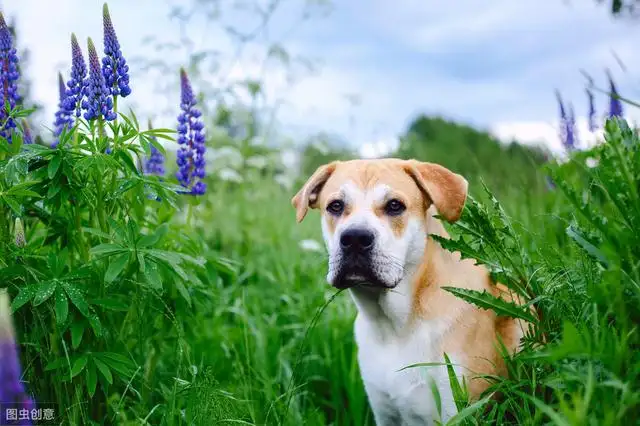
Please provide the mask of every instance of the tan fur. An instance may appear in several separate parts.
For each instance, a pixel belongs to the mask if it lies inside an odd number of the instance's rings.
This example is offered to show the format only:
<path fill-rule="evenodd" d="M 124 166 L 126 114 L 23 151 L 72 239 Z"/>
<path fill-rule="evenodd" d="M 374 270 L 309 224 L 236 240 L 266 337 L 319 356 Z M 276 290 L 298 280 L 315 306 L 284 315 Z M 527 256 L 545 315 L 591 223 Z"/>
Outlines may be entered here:
<path fill-rule="evenodd" d="M 510 353 L 516 352 L 527 325 L 522 321 L 509 318 L 498 318 L 493 311 L 479 309 L 442 289 L 443 286 L 461 287 L 480 291 L 486 290 L 497 296 L 520 303 L 520 299 L 512 297 L 503 285 L 494 285 L 491 281 L 487 270 L 470 259 L 460 260 L 460 253 L 449 253 L 429 236 L 423 260 L 414 280 L 411 319 L 449 318 L 454 324 L 442 343 L 442 351 L 464 354 L 465 358 L 461 360 L 470 379 L 468 383 L 471 398 L 475 400 L 488 385 L 485 380 L 471 378 L 476 374 L 501 375 L 505 373 L 504 363 L 497 348 L 496 336 L 500 337 Z M 419 162 L 414 160 L 382 159 L 378 160 L 356 160 L 345 162 L 336 162 L 320 167 L 291 201 L 297 210 L 297 220 L 302 221 L 309 207 L 320 208 L 326 216 L 331 233 L 340 219 L 326 213 L 326 206 L 340 195 L 340 186 L 349 180 L 364 190 L 380 184 L 387 184 L 393 191 L 392 196 L 404 202 L 408 210 L 401 217 L 387 218 L 381 212 L 380 217 L 389 221 L 395 235 L 402 235 L 409 216 L 424 219 L 428 233 L 448 237 L 447 232 L 439 221 L 433 217 L 436 213 L 452 223 L 458 220 L 463 209 L 467 192 L 467 182 L 463 177 L 436 164 Z"/>
<path fill-rule="evenodd" d="M 511 294 L 505 285 L 493 284 L 485 267 L 478 265 L 471 259 L 461 260 L 458 252 L 452 253 L 444 249 L 433 239 L 429 238 L 422 266 L 414 284 L 414 315 L 423 319 L 448 317 L 455 321 L 456 325 L 443 341 L 442 350 L 448 353 L 466 353 L 466 359 L 462 360 L 468 379 L 470 398 L 475 399 L 490 385 L 484 378 L 473 378 L 477 375 L 506 375 L 504 362 L 498 349 L 496 336 L 499 336 L 509 353 L 516 353 L 528 324 L 523 321 L 507 317 L 497 317 L 493 311 L 480 309 L 460 299 L 440 287 L 447 286 L 465 288 L 480 291 L 486 290 L 497 297 L 502 297 L 506 300 L 521 303 L 520 298 Z M 440 222 L 431 216 L 428 220 L 427 232 L 449 238 L 448 234 Z"/>

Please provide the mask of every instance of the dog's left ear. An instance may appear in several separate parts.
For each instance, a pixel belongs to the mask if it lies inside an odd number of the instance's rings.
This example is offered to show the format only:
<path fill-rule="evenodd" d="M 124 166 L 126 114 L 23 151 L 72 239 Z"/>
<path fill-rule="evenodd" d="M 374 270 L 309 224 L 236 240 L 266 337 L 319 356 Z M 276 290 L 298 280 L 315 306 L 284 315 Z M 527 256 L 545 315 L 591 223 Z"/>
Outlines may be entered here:
<path fill-rule="evenodd" d="M 460 217 L 466 200 L 468 188 L 468 183 L 464 177 L 451 171 L 444 167 L 434 163 L 422 162 L 414 160 L 408 160 L 406 170 L 415 181 L 420 188 L 430 199 L 436 207 L 439 214 L 449 222 L 456 222 Z"/>
<path fill-rule="evenodd" d="M 291 202 L 296 211 L 296 219 L 299 224 L 302 221 L 306 215 L 308 208 L 314 208 L 320 191 L 324 185 L 336 168 L 337 162 L 333 162 L 319 167 L 312 175 L 298 192 L 292 199 Z"/>

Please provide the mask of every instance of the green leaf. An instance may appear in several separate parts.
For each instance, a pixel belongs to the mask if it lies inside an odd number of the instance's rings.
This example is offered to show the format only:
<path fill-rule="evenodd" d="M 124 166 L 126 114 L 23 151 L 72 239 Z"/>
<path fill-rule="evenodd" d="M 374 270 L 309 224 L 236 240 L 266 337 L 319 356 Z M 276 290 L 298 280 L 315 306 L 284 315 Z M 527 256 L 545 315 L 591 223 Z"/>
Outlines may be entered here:
<path fill-rule="evenodd" d="M 522 307 L 514 303 L 505 301 L 501 298 L 496 297 L 484 290 L 482 292 L 475 290 L 451 287 L 446 286 L 441 288 L 451 293 L 458 297 L 483 309 L 492 310 L 499 316 L 506 316 L 515 318 L 519 318 L 532 323 L 537 323 L 537 319 L 530 313 L 527 307 Z"/>
<path fill-rule="evenodd" d="M 56 320 L 59 325 L 63 324 L 66 320 L 68 315 L 68 300 L 65 294 L 61 288 L 57 288 L 55 295 L 55 308 Z"/>
<path fill-rule="evenodd" d="M 190 307 L 191 305 L 191 298 L 190 294 L 183 284 L 184 283 L 178 282 L 175 283 L 176 288 L 180 294 L 185 300 L 188 304 Z"/>
<path fill-rule="evenodd" d="M 445 352 L 444 355 L 447 371 L 453 398 L 455 403 L 458 410 L 462 409 L 468 400 L 466 392 L 460 384 L 457 376 L 453 366 L 447 354 Z"/>
<path fill-rule="evenodd" d="M 453 426 L 463 424 L 466 420 L 471 418 L 475 413 L 485 406 L 492 397 L 493 396 L 489 395 L 460 410 L 457 414 L 450 418 L 446 425 L 447 426 Z"/>
<path fill-rule="evenodd" d="M 134 368 L 134 364 L 127 358 L 120 354 L 111 352 L 103 352 L 95 354 L 96 358 L 97 357 L 113 370 L 117 372 L 123 376 L 129 376 Z"/>
<path fill-rule="evenodd" d="M 25 157 L 19 156 L 21 157 L 12 157 L 7 163 L 4 170 L 5 172 L 5 179 L 9 185 L 17 184 L 19 181 L 24 179 L 27 175 L 28 171 L 28 166 L 29 162 Z"/>
<path fill-rule="evenodd" d="M 88 320 L 93 330 L 95 335 L 98 337 L 102 336 L 102 326 L 98 316 L 94 313 L 92 313 L 88 318 Z"/>
<path fill-rule="evenodd" d="M 140 272 L 144 273 L 145 272 L 146 264 L 145 260 L 144 255 L 142 252 L 137 252 L 137 258 Z"/>
<path fill-rule="evenodd" d="M 112 244 L 106 243 L 108 244 L 102 244 L 95 246 L 90 249 L 91 254 L 97 258 L 97 259 L 114 255 L 126 251 L 122 246 L 116 244 Z"/>
<path fill-rule="evenodd" d="M 38 193 L 32 190 L 22 188 L 24 189 L 14 189 L 16 190 L 10 189 L 7 193 L 7 194 L 15 197 L 15 196 L 24 197 L 42 197 Z"/>
<path fill-rule="evenodd" d="M 105 233 L 98 229 L 93 228 L 83 227 L 81 231 L 92 234 L 104 239 L 110 240 L 111 236 L 106 233 Z"/>
<path fill-rule="evenodd" d="M 118 151 L 116 155 L 123 160 L 123 163 L 128 167 L 131 172 L 137 175 L 139 174 L 139 171 L 136 166 L 133 160 L 127 151 Z"/>
<path fill-rule="evenodd" d="M 75 321 L 77 322 L 72 323 L 71 328 L 70 326 L 72 345 L 73 349 L 77 349 L 81 343 L 85 328 L 84 322 L 79 321 Z"/>
<path fill-rule="evenodd" d="M 97 384 L 97 374 L 95 365 L 92 363 L 86 368 L 86 380 L 87 390 L 90 396 L 93 397 L 95 393 Z"/>
<path fill-rule="evenodd" d="M 88 318 L 90 315 L 89 306 L 80 290 L 68 283 L 64 283 L 63 286 L 69 298 L 79 311 L 83 315 Z"/>
<path fill-rule="evenodd" d="M 98 358 L 93 358 L 93 360 L 97 368 L 100 372 L 102 376 L 106 379 L 109 384 L 113 384 L 113 378 L 110 370 L 108 366 Z"/>
<path fill-rule="evenodd" d="M 62 367 L 65 363 L 65 358 L 58 358 L 50 362 L 45 366 L 44 371 L 50 371 L 58 369 Z"/>
<path fill-rule="evenodd" d="M 116 311 L 125 312 L 129 310 L 129 306 L 123 301 L 118 300 L 114 298 L 100 298 L 98 299 L 93 299 L 91 302 L 92 305 L 99 306 L 105 309 Z"/>
<path fill-rule="evenodd" d="M 167 234 L 168 230 L 168 226 L 166 223 L 159 226 L 153 234 L 149 235 L 145 235 L 140 238 L 137 242 L 137 247 L 146 248 L 154 245 L 163 237 Z"/>
<path fill-rule="evenodd" d="M 55 197 L 60 191 L 62 187 L 57 185 L 51 185 L 48 190 L 47 193 L 47 199 L 51 199 Z"/>
<path fill-rule="evenodd" d="M 157 265 L 154 261 L 148 261 L 145 267 L 144 275 L 148 284 L 154 289 L 159 291 L 163 289 L 162 278 Z"/>
<path fill-rule="evenodd" d="M 608 267 L 609 263 L 604 253 L 591 243 L 581 234 L 579 230 L 572 226 L 569 226 L 566 230 L 567 235 L 581 248 L 590 255 L 590 256 L 598 261 L 606 268 Z"/>
<path fill-rule="evenodd" d="M 62 160 L 62 156 L 60 155 L 56 155 L 51 158 L 47 170 L 47 172 L 49 179 L 53 179 L 53 178 L 57 173 L 60 167 Z"/>
<path fill-rule="evenodd" d="M 13 300 L 11 306 L 12 313 L 14 313 L 20 308 L 30 301 L 35 293 L 34 289 L 31 285 L 26 287 L 22 287 L 19 292 L 17 296 Z"/>
<path fill-rule="evenodd" d="M 130 253 L 126 252 L 116 256 L 111 259 L 104 278 L 105 282 L 109 283 L 113 282 L 124 269 L 128 263 L 130 258 Z"/>
<path fill-rule="evenodd" d="M 71 376 L 72 378 L 76 376 L 81 373 L 86 366 L 88 360 L 88 356 L 85 354 L 80 357 L 75 361 L 71 370 Z"/>
<path fill-rule="evenodd" d="M 6 195 L 1 197 L 4 201 L 13 211 L 16 215 L 21 216 L 22 216 L 22 211 L 21 206 L 17 201 L 10 197 Z"/>
<path fill-rule="evenodd" d="M 57 283 L 55 280 L 53 281 L 46 282 L 39 284 L 35 292 L 35 296 L 33 301 L 33 305 L 37 306 L 41 304 L 50 298 L 54 293 L 57 287 Z"/>

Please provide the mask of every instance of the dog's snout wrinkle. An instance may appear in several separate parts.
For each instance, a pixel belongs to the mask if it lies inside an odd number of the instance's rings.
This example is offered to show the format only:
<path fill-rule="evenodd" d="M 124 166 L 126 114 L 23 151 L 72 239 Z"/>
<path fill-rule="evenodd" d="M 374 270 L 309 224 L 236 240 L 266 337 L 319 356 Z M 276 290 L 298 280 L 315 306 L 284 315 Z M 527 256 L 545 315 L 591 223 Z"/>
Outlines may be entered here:
<path fill-rule="evenodd" d="M 367 229 L 361 228 L 352 228 L 344 231 L 340 237 L 340 245 L 343 251 L 347 253 L 365 253 L 371 251 L 374 245 L 375 240 L 375 236 L 373 232 Z"/>

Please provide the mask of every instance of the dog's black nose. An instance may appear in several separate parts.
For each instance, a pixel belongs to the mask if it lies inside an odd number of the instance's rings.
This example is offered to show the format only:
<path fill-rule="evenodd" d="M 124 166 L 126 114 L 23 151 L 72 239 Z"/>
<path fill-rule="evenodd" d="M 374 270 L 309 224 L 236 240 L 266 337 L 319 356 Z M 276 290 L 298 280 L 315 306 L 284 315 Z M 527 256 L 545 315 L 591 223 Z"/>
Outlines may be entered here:
<path fill-rule="evenodd" d="M 347 253 L 362 253 L 370 251 L 373 247 L 374 243 L 374 234 L 369 230 L 358 228 L 350 229 L 343 232 L 340 238 L 340 244 L 343 251 Z"/>

